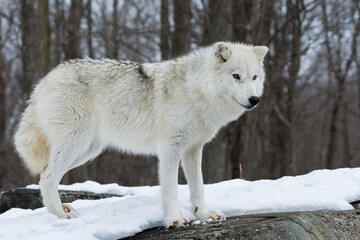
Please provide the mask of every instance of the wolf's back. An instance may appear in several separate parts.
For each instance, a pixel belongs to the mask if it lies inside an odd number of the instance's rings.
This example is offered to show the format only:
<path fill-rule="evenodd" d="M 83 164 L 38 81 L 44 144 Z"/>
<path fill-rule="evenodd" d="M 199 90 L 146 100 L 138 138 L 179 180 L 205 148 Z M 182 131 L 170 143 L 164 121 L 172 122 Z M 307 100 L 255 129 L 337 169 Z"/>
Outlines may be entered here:
<path fill-rule="evenodd" d="M 30 103 L 23 114 L 17 131 L 15 135 L 15 146 L 17 151 L 23 160 L 30 172 L 34 174 L 38 174 L 46 168 L 48 163 L 49 155 L 49 147 L 45 135 L 41 131 L 40 127 L 36 124 L 36 113 L 34 108 L 33 103 Z"/>

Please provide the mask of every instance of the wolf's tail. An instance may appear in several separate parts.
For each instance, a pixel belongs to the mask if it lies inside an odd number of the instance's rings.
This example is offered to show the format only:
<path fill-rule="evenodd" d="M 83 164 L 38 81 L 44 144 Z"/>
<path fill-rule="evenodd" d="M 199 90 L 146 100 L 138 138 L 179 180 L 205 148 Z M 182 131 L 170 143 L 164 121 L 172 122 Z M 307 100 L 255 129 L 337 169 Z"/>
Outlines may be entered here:
<path fill-rule="evenodd" d="M 31 103 L 26 109 L 22 117 L 17 131 L 14 138 L 15 145 L 16 149 L 20 156 L 23 160 L 25 164 L 32 174 L 38 174 L 42 172 L 47 166 L 49 161 L 49 147 L 48 142 L 45 136 L 41 131 L 40 127 L 37 125 L 36 120 L 35 110 Z"/>

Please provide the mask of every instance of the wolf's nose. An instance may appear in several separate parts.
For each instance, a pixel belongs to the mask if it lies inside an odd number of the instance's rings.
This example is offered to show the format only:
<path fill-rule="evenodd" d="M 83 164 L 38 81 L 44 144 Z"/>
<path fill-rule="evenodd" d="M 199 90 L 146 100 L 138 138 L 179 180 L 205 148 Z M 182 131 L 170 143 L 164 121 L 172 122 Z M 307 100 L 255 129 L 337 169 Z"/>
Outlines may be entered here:
<path fill-rule="evenodd" d="M 259 103 L 260 99 L 261 98 L 254 96 L 252 96 L 248 99 L 251 105 L 254 106 Z"/>

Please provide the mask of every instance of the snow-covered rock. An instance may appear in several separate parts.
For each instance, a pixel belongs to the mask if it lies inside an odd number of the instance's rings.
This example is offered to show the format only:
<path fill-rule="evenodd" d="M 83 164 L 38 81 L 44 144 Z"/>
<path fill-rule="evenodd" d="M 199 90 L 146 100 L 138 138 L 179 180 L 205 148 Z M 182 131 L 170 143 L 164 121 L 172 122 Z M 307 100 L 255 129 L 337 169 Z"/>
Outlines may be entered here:
<path fill-rule="evenodd" d="M 14 208 L 0 215 L 0 239 L 116 239 L 132 235 L 145 229 L 161 226 L 163 218 L 159 186 L 125 187 L 114 184 L 101 184 L 91 181 L 66 186 L 62 184 L 58 189 L 89 191 L 97 193 L 107 193 L 125 196 L 96 200 L 77 200 L 70 204 L 77 210 L 78 218 L 74 219 L 59 219 L 47 212 L 45 208 L 29 210 Z M 360 168 L 347 168 L 334 170 L 317 170 L 305 175 L 293 177 L 285 177 L 275 180 L 269 180 L 247 181 L 239 179 L 231 180 L 213 184 L 205 185 L 205 197 L 209 209 L 218 212 L 223 218 L 227 217 L 247 214 L 277 212 L 328 210 L 349 210 L 354 208 L 348 203 L 360 199 Z M 179 203 L 181 215 L 195 221 L 190 208 L 188 187 L 184 185 L 179 185 Z M 27 188 L 38 188 L 38 185 L 31 185 Z"/>

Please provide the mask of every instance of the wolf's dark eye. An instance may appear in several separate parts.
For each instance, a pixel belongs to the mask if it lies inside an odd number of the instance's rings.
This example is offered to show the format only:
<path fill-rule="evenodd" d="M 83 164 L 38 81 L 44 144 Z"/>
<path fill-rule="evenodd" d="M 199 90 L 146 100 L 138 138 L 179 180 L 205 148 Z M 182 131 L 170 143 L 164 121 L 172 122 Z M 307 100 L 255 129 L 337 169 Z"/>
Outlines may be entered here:
<path fill-rule="evenodd" d="M 257 75 L 254 75 L 253 78 L 253 80 L 256 80 L 257 79 Z"/>
<path fill-rule="evenodd" d="M 240 80 L 240 76 L 237 74 L 232 74 L 233 78 L 237 79 L 235 80 Z"/>

